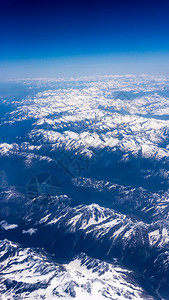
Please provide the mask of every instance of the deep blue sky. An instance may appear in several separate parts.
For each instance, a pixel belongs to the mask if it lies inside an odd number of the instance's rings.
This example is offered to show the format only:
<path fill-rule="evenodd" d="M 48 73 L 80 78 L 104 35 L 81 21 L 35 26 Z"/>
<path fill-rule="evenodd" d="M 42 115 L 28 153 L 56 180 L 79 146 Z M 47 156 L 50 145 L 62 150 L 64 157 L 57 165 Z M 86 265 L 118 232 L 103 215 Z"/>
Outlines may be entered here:
<path fill-rule="evenodd" d="M 81 0 L 77 1 L 27 0 L 0 0 L 0 78 L 35 77 L 45 77 L 96 74 L 136 72 L 152 72 L 167 73 L 169 68 L 169 1 L 151 1 L 153 0 L 141 1 L 137 0 L 133 1 L 114 1 L 107 0 L 101 1 L 97 0 L 85 1 Z"/>

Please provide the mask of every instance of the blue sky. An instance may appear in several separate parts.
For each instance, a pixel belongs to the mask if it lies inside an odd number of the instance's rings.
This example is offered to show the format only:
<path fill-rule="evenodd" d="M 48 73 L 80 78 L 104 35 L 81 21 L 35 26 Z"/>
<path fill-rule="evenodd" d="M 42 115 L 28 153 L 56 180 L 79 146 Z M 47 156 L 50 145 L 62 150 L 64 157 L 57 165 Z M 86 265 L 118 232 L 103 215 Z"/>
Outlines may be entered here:
<path fill-rule="evenodd" d="M 27 0 L 0 0 L 0 79 L 34 77 L 82 76 L 85 75 L 119 73 L 163 73 L 167 74 L 169 69 L 169 1 L 120 1 L 107 0 L 101 1 L 97 0 L 85 1 L 81 0 L 77 1 Z"/>

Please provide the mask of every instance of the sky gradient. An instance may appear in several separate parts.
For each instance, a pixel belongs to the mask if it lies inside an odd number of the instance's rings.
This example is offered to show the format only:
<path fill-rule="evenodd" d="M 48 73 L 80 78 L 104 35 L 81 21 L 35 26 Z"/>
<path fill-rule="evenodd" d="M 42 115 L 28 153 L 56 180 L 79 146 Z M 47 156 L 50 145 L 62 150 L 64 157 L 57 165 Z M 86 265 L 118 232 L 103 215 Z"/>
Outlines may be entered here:
<path fill-rule="evenodd" d="M 81 0 L 77 1 L 54 1 L 50 0 L 46 1 L 33 0 L 0 0 L 0 79 L 34 77 L 82 76 L 85 75 L 119 73 L 168 73 L 169 67 L 169 1 L 112 1 L 108 0 L 102 1 L 97 0 L 85 1 Z"/>

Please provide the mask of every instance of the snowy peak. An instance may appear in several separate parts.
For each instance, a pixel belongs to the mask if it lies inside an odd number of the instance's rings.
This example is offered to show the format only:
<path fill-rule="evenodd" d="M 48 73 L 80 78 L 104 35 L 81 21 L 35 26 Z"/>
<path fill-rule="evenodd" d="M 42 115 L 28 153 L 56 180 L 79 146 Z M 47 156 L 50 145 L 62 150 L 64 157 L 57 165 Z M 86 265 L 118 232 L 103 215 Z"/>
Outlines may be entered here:
<path fill-rule="evenodd" d="M 53 262 L 43 254 L 39 253 L 27 248 L 25 249 L 20 247 L 5 240 L 6 241 L 1 241 L 0 245 L 4 250 L 4 254 L 1 260 L 1 276 L 0 283 L 2 294 L 2 300 L 8 299 L 12 300 L 17 293 L 19 299 L 23 299 L 27 298 L 32 299 L 47 297 L 47 299 L 60 299 L 60 297 L 67 300 L 76 299 L 83 299 L 87 300 L 92 299 L 102 300 L 107 299 L 114 300 L 131 299 L 129 300 L 144 299 L 153 300 L 154 298 L 148 295 L 139 285 L 134 279 L 134 274 L 130 271 L 121 267 L 117 262 L 110 264 L 94 259 L 88 257 L 84 254 L 81 254 L 69 263 L 62 265 Z"/>
<path fill-rule="evenodd" d="M 71 226 L 71 230 L 75 230 L 80 229 L 86 230 L 89 227 L 93 225 L 99 224 L 105 221 L 110 217 L 111 213 L 108 209 L 103 208 L 96 204 L 92 204 L 88 206 L 81 206 L 76 208 L 76 216 L 75 216 L 68 221 L 67 224 Z"/>

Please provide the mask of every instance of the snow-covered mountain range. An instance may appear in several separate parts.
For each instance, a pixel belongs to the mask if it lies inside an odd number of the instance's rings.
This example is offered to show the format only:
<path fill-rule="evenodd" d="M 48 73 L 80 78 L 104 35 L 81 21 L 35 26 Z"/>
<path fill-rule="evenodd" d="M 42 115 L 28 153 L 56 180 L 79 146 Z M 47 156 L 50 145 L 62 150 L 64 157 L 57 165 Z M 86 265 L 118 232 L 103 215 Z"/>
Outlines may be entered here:
<path fill-rule="evenodd" d="M 85 299 L 169 299 L 169 191 L 168 184 L 169 165 L 168 161 L 169 153 L 169 77 L 140 75 L 141 76 L 128 75 L 124 76 L 108 76 L 62 80 L 29 80 L 7 83 L 5 84 L 13 87 L 14 95 L 2 94 L 0 98 L 0 208 L 1 269 L 0 278 L 2 299 Z"/>
<path fill-rule="evenodd" d="M 71 299 L 80 299 L 85 300 L 92 299 L 96 299 L 100 300 L 105 299 L 117 300 L 126 299 L 149 299 L 153 300 L 154 298 L 146 293 L 139 285 L 137 275 L 121 266 L 118 262 L 106 263 L 96 259 L 89 258 L 84 253 L 80 254 L 67 264 L 60 264 L 56 263 L 50 258 L 38 251 L 28 248 L 23 248 L 16 244 L 12 243 L 7 240 L 2 241 L 4 242 L 0 242 L 1 257 L 1 275 L 0 282 L 2 299 L 54 299 L 58 298 Z"/>

